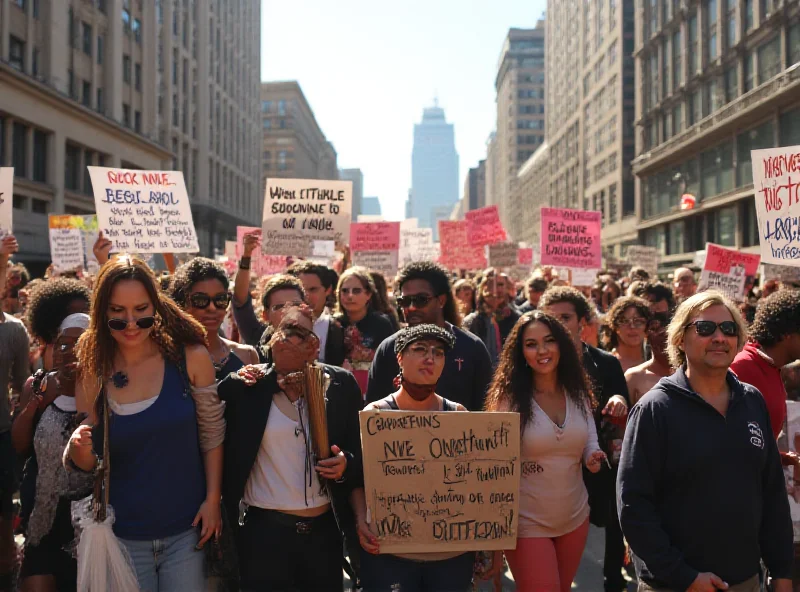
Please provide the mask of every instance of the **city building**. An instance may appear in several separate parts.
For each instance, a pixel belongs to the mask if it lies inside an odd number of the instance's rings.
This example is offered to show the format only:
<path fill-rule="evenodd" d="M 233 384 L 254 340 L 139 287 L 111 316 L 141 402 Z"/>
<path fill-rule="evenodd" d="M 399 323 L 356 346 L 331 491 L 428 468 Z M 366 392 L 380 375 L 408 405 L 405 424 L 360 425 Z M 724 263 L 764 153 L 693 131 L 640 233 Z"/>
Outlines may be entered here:
<path fill-rule="evenodd" d="M 544 21 L 539 20 L 534 29 L 510 29 L 502 47 L 495 83 L 497 111 L 495 144 L 496 156 L 494 203 L 497 203 L 501 220 L 512 237 L 516 238 L 522 231 L 518 220 L 510 216 L 513 187 L 519 168 L 545 140 L 545 28 Z"/>
<path fill-rule="evenodd" d="M 465 211 L 474 210 L 486 206 L 486 159 L 480 161 L 477 167 L 470 168 L 465 179 L 463 195 L 464 207 Z"/>
<path fill-rule="evenodd" d="M 382 210 L 380 202 L 378 197 L 371 196 L 373 197 L 364 197 L 362 202 L 361 213 L 363 215 L 378 216 L 382 216 Z"/>
<path fill-rule="evenodd" d="M 492 131 L 487 139 L 486 144 L 485 175 L 485 206 L 497 205 L 497 191 L 496 187 L 497 183 L 498 153 L 497 147 L 496 132 Z"/>
<path fill-rule="evenodd" d="M 336 152 L 332 144 L 326 139 L 300 86 L 297 81 L 281 81 L 261 83 L 261 108 L 263 143 L 263 178 L 283 178 L 318 179 L 335 180 L 339 178 Z"/>
<path fill-rule="evenodd" d="M 339 169 L 339 180 L 348 180 L 352 182 L 352 220 L 356 221 L 359 214 L 368 214 L 370 212 L 362 211 L 363 205 L 363 174 L 361 170 L 357 168 Z"/>
<path fill-rule="evenodd" d="M 757 251 L 759 242 L 750 150 L 800 144 L 800 2 L 776 0 L 705 0 L 698 2 L 651 0 L 636 13 L 636 71 L 637 79 L 636 122 L 636 157 L 632 165 L 636 176 L 636 204 L 640 242 L 659 248 L 663 272 L 692 262 L 695 252 L 703 249 L 710 242 L 746 251 Z M 680 209 L 682 195 L 691 193 L 696 203 L 693 209 Z"/>
<path fill-rule="evenodd" d="M 523 241 L 531 245 L 539 247 L 540 241 L 540 232 L 541 224 L 540 207 L 550 207 L 549 196 L 549 155 L 548 144 L 544 143 L 528 159 L 518 171 L 510 204 L 510 214 L 514 220 L 518 220 L 519 234 L 513 237 L 517 241 Z"/>
<path fill-rule="evenodd" d="M 236 3 L 109 0 L 1 0 L 0 5 L 0 143 L 0 164 L 15 167 L 14 204 L 14 229 L 20 243 L 19 259 L 34 266 L 48 262 L 47 215 L 53 213 L 91 214 L 95 209 L 86 165 L 150 169 L 176 169 L 184 173 L 202 254 L 210 254 L 223 248 L 225 239 L 235 236 L 235 226 L 260 217 L 261 205 L 258 112 L 258 90 L 260 70 L 260 2 L 251 0 Z"/>
<path fill-rule="evenodd" d="M 446 122 L 444 110 L 435 99 L 434 106 L 424 109 L 422 121 L 414 126 L 414 140 L 412 158 L 412 183 L 406 217 L 417 218 L 419 227 L 431 227 L 436 241 L 438 236 L 438 219 L 448 219 L 453 207 L 459 198 L 458 182 L 459 160 L 455 145 L 453 124 Z"/>
<path fill-rule="evenodd" d="M 549 195 L 552 206 L 601 211 L 603 218 L 602 243 L 605 256 L 622 256 L 628 245 L 637 243 L 635 208 L 635 185 L 630 163 L 634 156 L 635 78 L 633 53 L 634 41 L 634 0 L 549 0 L 547 11 L 547 44 L 545 53 L 547 64 L 547 139 L 549 147 Z"/>

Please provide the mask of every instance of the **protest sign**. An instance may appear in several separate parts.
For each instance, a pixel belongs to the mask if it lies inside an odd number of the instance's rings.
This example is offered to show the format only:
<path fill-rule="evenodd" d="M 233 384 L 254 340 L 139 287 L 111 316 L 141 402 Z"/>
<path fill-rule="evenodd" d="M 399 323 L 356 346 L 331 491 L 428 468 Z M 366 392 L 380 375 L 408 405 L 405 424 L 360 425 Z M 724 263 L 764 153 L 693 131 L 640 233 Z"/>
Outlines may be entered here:
<path fill-rule="evenodd" d="M 224 255 L 230 260 L 233 261 L 237 259 L 236 255 L 237 249 L 237 241 L 230 241 L 226 240 L 225 243 Z"/>
<path fill-rule="evenodd" d="M 366 499 L 371 522 L 380 542 L 380 553 L 438 552 L 512 549 L 516 547 L 520 477 L 520 429 L 518 413 L 450 413 L 371 410 L 360 412 L 361 435 Z"/>
<path fill-rule="evenodd" d="M 778 442 L 781 452 L 800 452 L 800 401 L 786 400 L 787 415 L 786 422 Z M 790 465 L 783 468 L 786 483 L 793 529 L 793 536 L 795 543 L 800 542 L 800 470 Z"/>
<path fill-rule="evenodd" d="M 474 246 L 483 246 L 505 241 L 507 240 L 507 234 L 500 220 L 497 205 L 493 205 L 466 212 L 465 217 L 467 224 L 467 236 L 468 244 Z"/>
<path fill-rule="evenodd" d="M 800 267 L 793 266 L 769 264 L 765 263 L 763 266 L 762 282 L 773 280 L 788 282 L 800 282 Z"/>
<path fill-rule="evenodd" d="M 597 269 L 602 267 L 601 239 L 601 212 L 541 207 L 541 264 L 573 268 Z"/>
<path fill-rule="evenodd" d="M 352 182 L 319 180 L 267 178 L 262 225 L 262 250 L 265 254 L 304 257 L 312 256 L 313 240 L 331 240 L 343 243 L 348 241 L 351 218 L 352 196 Z"/>
<path fill-rule="evenodd" d="M 251 253 L 251 272 L 258 276 L 284 272 L 287 266 L 287 257 L 280 255 L 265 255 L 261 250 L 257 249 Z M 263 229 L 256 227 L 237 226 L 237 232 L 236 251 L 235 255 L 237 262 L 242 257 L 243 239 L 245 234 L 255 231 L 260 231 Z"/>
<path fill-rule="evenodd" d="M 336 252 L 335 249 L 335 241 L 318 240 L 314 240 L 312 244 L 312 257 L 329 259 L 335 257 Z"/>
<path fill-rule="evenodd" d="M 518 261 L 519 251 L 517 244 L 509 242 L 491 244 L 487 246 L 487 255 L 488 265 L 492 267 L 511 267 L 516 265 Z"/>
<path fill-rule="evenodd" d="M 571 281 L 571 285 L 575 287 L 591 287 L 595 284 L 600 269 L 592 269 L 572 268 L 570 271 Z"/>
<path fill-rule="evenodd" d="M 439 220 L 438 224 L 441 254 L 438 261 L 446 267 L 452 270 L 463 269 L 468 270 L 486 268 L 486 260 L 484 249 L 479 246 L 474 246 L 469 243 L 467 236 L 467 221 L 453 221 Z"/>
<path fill-rule="evenodd" d="M 89 166 L 88 170 L 90 174 L 100 230 L 113 242 L 112 252 L 156 253 L 195 253 L 200 251 L 182 171 L 145 171 Z"/>
<path fill-rule="evenodd" d="M 398 265 L 400 238 L 400 222 L 367 222 L 365 223 L 352 223 L 350 229 L 350 245 L 353 263 L 381 273 L 389 279 L 397 273 Z"/>
<path fill-rule="evenodd" d="M 701 269 L 704 267 L 707 255 L 707 251 L 705 250 L 696 251 L 693 257 L 692 265 Z"/>
<path fill-rule="evenodd" d="M 417 228 L 416 224 L 412 227 L 405 225 L 401 225 L 400 236 L 399 265 L 403 267 L 415 261 L 432 261 L 436 259 L 430 256 L 433 248 L 432 229 L 428 228 Z"/>
<path fill-rule="evenodd" d="M 12 232 L 13 204 L 13 185 L 14 171 L 13 167 L 0 167 L 0 239 Z"/>
<path fill-rule="evenodd" d="M 81 230 L 76 226 L 72 215 L 49 215 L 48 219 L 51 260 L 55 269 L 59 271 L 67 271 L 85 267 L 85 253 Z"/>
<path fill-rule="evenodd" d="M 698 287 L 698 291 L 713 289 L 719 291 L 729 298 L 737 302 L 743 302 L 747 293 L 754 284 L 760 260 L 760 255 L 745 253 L 708 243 L 706 250 L 707 254 Z"/>
<path fill-rule="evenodd" d="M 792 146 L 751 151 L 751 158 L 760 247 L 763 263 L 800 266 L 800 146 Z"/>
<path fill-rule="evenodd" d="M 352 253 L 352 265 L 364 267 L 370 270 L 380 272 L 387 280 L 391 281 L 397 273 L 398 267 L 398 251 L 361 251 Z"/>
<path fill-rule="evenodd" d="M 522 266 L 533 267 L 533 248 L 525 247 L 523 248 L 519 248 L 518 253 L 517 260 L 517 264 Z"/>
<path fill-rule="evenodd" d="M 99 265 L 93 250 L 94 245 L 99 235 L 99 225 L 96 215 L 89 215 L 77 216 L 72 216 L 74 226 L 78 228 L 81 232 L 83 247 L 86 260 L 86 267 L 90 272 L 94 273 L 99 269 Z"/>
<path fill-rule="evenodd" d="M 653 247 L 638 245 L 632 245 L 627 248 L 626 258 L 631 267 L 638 266 L 643 268 L 652 276 L 657 276 L 658 265 L 660 256 L 657 248 Z"/>

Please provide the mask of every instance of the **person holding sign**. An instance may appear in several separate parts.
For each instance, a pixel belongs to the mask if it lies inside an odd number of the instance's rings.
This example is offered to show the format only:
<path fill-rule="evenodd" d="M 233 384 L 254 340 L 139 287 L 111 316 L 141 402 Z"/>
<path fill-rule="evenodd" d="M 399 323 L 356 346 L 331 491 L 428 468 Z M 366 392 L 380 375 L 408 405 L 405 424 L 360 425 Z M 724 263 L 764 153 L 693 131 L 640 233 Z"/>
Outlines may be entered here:
<path fill-rule="evenodd" d="M 589 507 L 587 491 L 582 478 L 582 465 L 596 474 L 608 460 L 599 446 L 592 412 L 596 404 L 577 349 L 569 333 L 556 318 L 537 310 L 522 316 L 509 336 L 487 398 L 487 411 L 519 412 L 522 433 L 519 535 L 516 548 L 505 553 L 520 592 L 550 591 L 568 592 L 578 568 L 589 531 Z"/>
<path fill-rule="evenodd" d="M 361 557 L 363 592 L 388 592 L 395 589 L 422 592 L 465 592 L 471 588 L 475 552 L 400 554 L 402 555 L 380 554 L 380 543 L 371 526 L 367 512 L 364 489 L 360 488 L 353 492 L 360 544 L 367 553 Z M 455 344 L 455 338 L 450 331 L 431 324 L 422 324 L 402 329 L 396 336 L 394 348 L 399 367 L 399 373 L 395 381 L 397 391 L 382 399 L 369 404 L 364 410 L 449 411 L 467 411 L 464 406 L 444 398 L 435 392 L 444 367 L 446 354 Z"/>

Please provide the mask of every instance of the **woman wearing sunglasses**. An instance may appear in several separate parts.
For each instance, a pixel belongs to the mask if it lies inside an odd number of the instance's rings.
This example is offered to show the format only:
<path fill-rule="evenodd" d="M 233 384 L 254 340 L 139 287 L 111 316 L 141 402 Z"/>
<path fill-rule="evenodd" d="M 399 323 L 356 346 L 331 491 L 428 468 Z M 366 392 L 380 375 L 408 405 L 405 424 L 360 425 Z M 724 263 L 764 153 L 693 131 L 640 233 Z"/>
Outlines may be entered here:
<path fill-rule="evenodd" d="M 258 355 L 253 347 L 231 341 L 220 336 L 220 328 L 225 318 L 232 297 L 228 290 L 229 282 L 224 270 L 219 264 L 207 258 L 197 257 L 179 267 L 173 276 L 170 293 L 173 299 L 188 313 L 204 326 L 206 330 L 207 345 L 213 361 L 217 378 L 221 379 L 245 365 L 259 363 Z"/>
<path fill-rule="evenodd" d="M 633 367 L 642 364 L 645 360 L 645 354 L 644 347 L 647 325 L 651 317 L 650 306 L 646 300 L 633 296 L 625 296 L 616 300 L 605 317 L 605 322 L 607 329 L 604 340 L 605 349 L 618 358 L 624 372 Z"/>
<path fill-rule="evenodd" d="M 369 369 L 377 349 L 382 341 L 393 334 L 394 330 L 390 321 L 377 310 L 376 295 L 376 288 L 368 270 L 362 267 L 353 267 L 348 269 L 340 276 L 337 288 L 337 304 L 338 312 L 336 319 L 344 329 L 345 360 L 343 367 L 351 371 L 356 378 L 363 393 L 366 393 Z"/>
<path fill-rule="evenodd" d="M 79 375 L 76 390 L 77 410 L 89 412 L 86 424 L 74 431 L 68 446 L 67 467 L 93 472 L 106 435 L 110 438 L 110 502 L 115 512 L 114 532 L 130 554 L 141 590 L 167 592 L 205 589 L 204 554 L 196 552 L 213 536 L 218 536 L 221 527 L 220 508 L 224 424 L 216 390 L 215 371 L 205 344 L 205 328 L 160 291 L 157 278 L 142 260 L 124 254 L 107 262 L 99 272 L 94 290 L 90 325 L 77 344 Z M 107 404 L 110 417 L 108 426 L 102 424 L 103 406 Z"/>

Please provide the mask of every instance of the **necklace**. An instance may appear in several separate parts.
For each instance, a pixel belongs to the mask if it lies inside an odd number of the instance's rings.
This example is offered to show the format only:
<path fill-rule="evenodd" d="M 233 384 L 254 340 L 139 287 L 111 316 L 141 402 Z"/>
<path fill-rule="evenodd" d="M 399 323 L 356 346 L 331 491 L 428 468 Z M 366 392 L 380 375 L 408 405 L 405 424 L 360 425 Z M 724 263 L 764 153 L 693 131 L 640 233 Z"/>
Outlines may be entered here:
<path fill-rule="evenodd" d="M 112 374 L 111 378 L 112 382 L 116 388 L 121 389 L 127 386 L 129 382 L 128 376 L 126 372 L 120 370 Z"/>
<path fill-rule="evenodd" d="M 215 371 L 219 372 L 225 366 L 229 359 L 232 352 L 232 348 L 225 348 L 226 352 L 219 362 L 214 361 L 213 354 L 211 355 L 213 364 Z"/>

